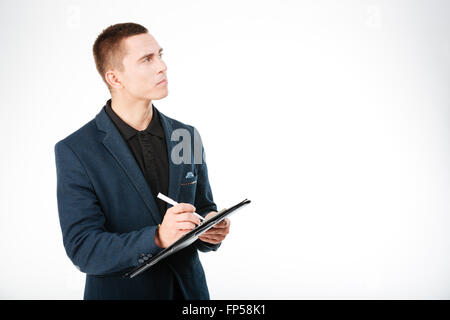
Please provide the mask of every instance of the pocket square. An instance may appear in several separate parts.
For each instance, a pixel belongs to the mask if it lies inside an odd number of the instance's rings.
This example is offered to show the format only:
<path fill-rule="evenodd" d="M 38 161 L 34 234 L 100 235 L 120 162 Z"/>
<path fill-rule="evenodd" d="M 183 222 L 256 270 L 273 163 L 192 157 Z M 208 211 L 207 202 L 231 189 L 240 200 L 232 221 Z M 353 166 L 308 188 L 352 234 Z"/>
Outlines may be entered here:
<path fill-rule="evenodd" d="M 191 172 L 189 172 L 187 173 L 185 178 L 193 178 L 194 176 L 195 175 Z"/>

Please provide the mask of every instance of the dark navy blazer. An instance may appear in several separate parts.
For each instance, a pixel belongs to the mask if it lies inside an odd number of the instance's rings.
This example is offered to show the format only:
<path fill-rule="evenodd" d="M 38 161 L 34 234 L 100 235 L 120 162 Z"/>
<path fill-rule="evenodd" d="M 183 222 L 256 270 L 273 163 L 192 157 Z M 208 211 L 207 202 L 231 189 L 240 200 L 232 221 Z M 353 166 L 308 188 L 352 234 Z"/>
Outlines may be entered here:
<path fill-rule="evenodd" d="M 104 106 L 94 119 L 55 145 L 55 152 L 57 176 L 57 197 L 59 216 L 65 250 L 68 256 L 78 269 L 86 274 L 84 299 L 173 299 L 173 281 L 178 281 L 181 289 L 186 299 L 210 299 L 204 271 L 198 255 L 198 250 L 205 252 L 218 249 L 219 245 L 213 245 L 199 240 L 164 260 L 132 279 L 122 278 L 124 273 L 141 264 L 143 255 L 151 256 L 161 251 L 154 241 L 156 228 L 163 221 L 157 205 L 148 185 L 137 163 L 123 138 L 106 113 Z M 204 216 L 212 210 L 217 211 L 209 184 L 207 167 L 204 158 L 204 150 L 201 144 L 201 161 L 194 161 L 194 127 L 182 123 L 160 113 L 166 139 L 169 164 L 169 187 L 168 196 L 176 201 L 194 204 L 196 212 Z M 172 150 L 180 141 L 172 141 L 172 132 L 177 129 L 186 129 L 191 135 L 191 160 L 176 164 L 171 159 Z"/>

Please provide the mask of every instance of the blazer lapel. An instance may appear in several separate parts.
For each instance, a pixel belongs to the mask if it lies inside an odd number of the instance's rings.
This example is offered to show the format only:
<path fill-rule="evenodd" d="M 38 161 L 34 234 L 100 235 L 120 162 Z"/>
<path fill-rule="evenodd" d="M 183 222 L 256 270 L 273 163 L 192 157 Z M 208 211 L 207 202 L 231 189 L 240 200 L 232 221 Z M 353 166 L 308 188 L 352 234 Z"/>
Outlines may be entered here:
<path fill-rule="evenodd" d="M 98 129 L 106 133 L 102 142 L 123 169 L 130 179 L 139 193 L 153 217 L 157 223 L 161 222 L 161 216 L 157 207 L 155 200 L 147 183 L 137 163 L 125 142 L 117 129 L 109 118 L 103 107 L 100 112 L 96 117 L 96 121 Z"/>

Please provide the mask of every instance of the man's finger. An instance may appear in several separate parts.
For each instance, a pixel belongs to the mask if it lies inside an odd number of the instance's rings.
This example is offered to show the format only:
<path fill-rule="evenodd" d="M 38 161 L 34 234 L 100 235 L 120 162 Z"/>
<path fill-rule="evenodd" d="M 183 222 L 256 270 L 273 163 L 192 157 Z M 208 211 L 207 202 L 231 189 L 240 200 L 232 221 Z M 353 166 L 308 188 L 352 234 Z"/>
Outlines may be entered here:
<path fill-rule="evenodd" d="M 189 222 L 193 223 L 197 225 L 200 223 L 200 219 L 192 213 L 190 212 L 184 212 L 186 213 L 181 213 L 176 216 L 176 221 L 179 222 Z"/>
<path fill-rule="evenodd" d="M 169 209 L 170 210 L 174 213 L 178 214 L 179 213 L 190 212 L 194 212 L 195 211 L 195 207 L 192 205 L 188 203 L 179 203 L 179 204 L 174 206 Z"/>
<path fill-rule="evenodd" d="M 198 238 L 200 239 L 200 240 L 208 242 L 208 241 L 221 242 L 223 239 L 223 237 L 213 237 L 203 236 Z"/>
<path fill-rule="evenodd" d="M 220 222 L 221 223 L 216 224 L 213 228 L 226 228 L 230 226 L 230 222 L 226 217 L 225 219 Z"/>
<path fill-rule="evenodd" d="M 203 234 L 203 235 L 208 236 L 220 235 L 224 236 L 228 234 L 228 231 L 221 228 L 220 229 L 216 229 L 212 228 L 213 229 L 210 229 L 204 233 Z"/>
<path fill-rule="evenodd" d="M 182 230 L 190 230 L 194 229 L 196 225 L 194 223 L 190 222 L 179 222 L 176 224 L 177 228 L 177 229 Z"/>

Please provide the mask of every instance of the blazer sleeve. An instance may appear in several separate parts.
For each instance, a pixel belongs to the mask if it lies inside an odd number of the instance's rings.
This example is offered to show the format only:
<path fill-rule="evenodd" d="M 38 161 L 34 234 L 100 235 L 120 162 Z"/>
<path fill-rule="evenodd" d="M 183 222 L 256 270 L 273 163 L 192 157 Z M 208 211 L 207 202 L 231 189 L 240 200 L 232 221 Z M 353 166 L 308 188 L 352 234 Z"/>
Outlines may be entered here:
<path fill-rule="evenodd" d="M 60 141 L 55 146 L 55 154 L 57 177 L 57 198 L 59 217 L 64 247 L 68 256 L 79 270 L 88 274 L 101 275 L 113 274 L 139 265 L 138 260 L 144 255 L 154 255 L 162 249 L 155 244 L 155 233 L 157 226 L 149 226 L 142 229 L 126 233 L 115 233 L 105 230 L 105 217 L 92 184 L 81 161 L 65 141 Z"/>
<path fill-rule="evenodd" d="M 217 211 L 217 207 L 214 202 L 211 187 L 209 182 L 207 165 L 205 159 L 205 155 L 204 148 L 199 135 L 198 131 L 194 128 L 194 138 L 197 134 L 199 144 L 201 145 L 201 160 L 199 164 L 196 164 L 198 177 L 197 180 L 197 185 L 194 205 L 196 208 L 196 212 L 203 216 L 207 214 L 211 211 Z M 215 251 L 220 247 L 221 243 L 216 244 L 216 245 L 202 241 L 203 240 L 198 239 L 194 243 L 200 251 L 204 252 Z M 194 146 L 194 148 L 199 146 Z"/>

